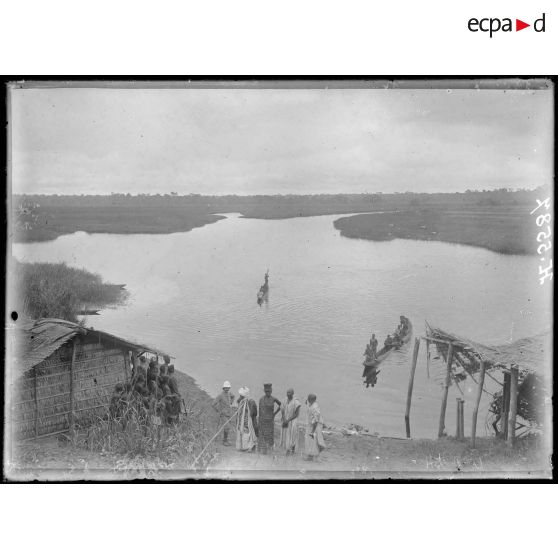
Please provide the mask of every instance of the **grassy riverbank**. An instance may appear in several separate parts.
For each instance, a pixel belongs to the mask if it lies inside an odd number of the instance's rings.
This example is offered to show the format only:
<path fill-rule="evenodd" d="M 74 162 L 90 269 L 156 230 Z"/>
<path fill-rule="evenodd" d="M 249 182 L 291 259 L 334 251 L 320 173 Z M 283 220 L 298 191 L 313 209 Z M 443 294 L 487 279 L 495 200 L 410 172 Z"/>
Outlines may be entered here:
<path fill-rule="evenodd" d="M 122 432 L 122 427 L 116 424 L 111 429 L 103 416 L 83 431 L 72 437 L 65 434 L 14 443 L 13 458 L 7 470 L 9 477 L 15 480 L 29 480 L 37 478 L 44 480 L 60 480 L 83 479 L 100 480 L 146 478 L 165 478 L 175 470 L 192 472 L 193 460 L 199 455 L 218 427 L 218 417 L 211 405 L 213 399 L 199 387 L 191 376 L 177 371 L 175 376 L 188 413 L 187 417 L 178 430 L 164 429 L 158 434 L 157 427 L 138 427 L 128 424 L 126 432 Z M 214 459 L 216 446 L 211 444 L 196 465 L 201 468 Z"/>
<path fill-rule="evenodd" d="M 92 479 L 96 480 L 150 478 L 163 480 L 193 478 L 244 479 L 260 478 L 303 479 L 335 478 L 340 479 L 395 478 L 548 478 L 551 470 L 548 454 L 539 439 L 519 440 L 515 448 L 510 449 L 500 440 L 493 438 L 479 438 L 476 449 L 471 449 L 469 441 L 458 441 L 450 437 L 439 440 L 407 440 L 362 434 L 347 436 L 338 430 L 326 431 L 324 435 L 327 447 L 316 462 L 306 462 L 300 452 L 287 458 L 279 448 L 269 455 L 249 454 L 236 451 L 234 446 L 222 446 L 220 434 L 209 446 L 202 460 L 192 467 L 193 460 L 218 429 L 218 418 L 211 405 L 212 399 L 189 375 L 178 372 L 177 379 L 190 416 L 185 426 L 192 431 L 187 444 L 177 442 L 177 437 L 168 432 L 163 434 L 161 447 L 153 448 L 144 443 L 140 451 L 125 452 L 114 446 L 98 451 L 94 451 L 63 436 L 28 441 L 15 447 L 15 467 L 10 467 L 9 474 L 19 480 L 27 480 L 36 478 L 61 480 Z M 275 436 L 279 440 L 279 425 Z"/>
<path fill-rule="evenodd" d="M 126 300 L 127 292 L 121 286 L 105 283 L 99 275 L 80 269 L 70 267 L 63 263 L 23 263 L 13 260 L 12 268 L 15 288 L 16 311 L 32 319 L 51 318 L 57 318 L 77 322 L 79 313 L 85 309 L 96 310 L 105 307 L 120 304 Z"/>
<path fill-rule="evenodd" d="M 159 234 L 188 231 L 223 219 L 218 213 L 241 213 L 245 218 L 274 219 L 336 214 L 363 213 L 374 211 L 408 211 L 412 215 L 431 211 L 426 223 L 430 234 L 443 234 L 451 242 L 479 245 L 489 244 L 506 253 L 521 253 L 526 248 L 518 237 L 505 242 L 502 235 L 520 236 L 527 225 L 526 221 L 537 197 L 544 199 L 543 190 L 499 191 L 470 191 L 463 193 L 425 194 L 406 193 L 384 194 L 290 195 L 244 196 L 159 195 L 63 196 L 14 196 L 14 241 L 26 242 L 51 240 L 61 235 L 76 232 L 126 234 L 140 233 Z M 378 224 L 373 227 L 360 221 L 351 221 L 349 226 L 343 221 L 343 234 L 357 238 L 388 239 L 390 231 Z M 400 232 L 408 238 L 424 238 L 425 232 L 411 226 Z M 516 223 L 508 220 L 511 214 L 520 216 L 520 230 L 515 230 Z M 481 240 L 480 235 L 489 236 L 490 240 Z M 451 219 L 457 220 L 452 228 Z"/>
<path fill-rule="evenodd" d="M 435 210 L 430 209 L 410 210 L 392 213 L 364 214 L 340 218 L 335 221 L 334 225 L 345 237 L 378 241 L 386 241 L 398 238 L 404 239 L 431 240 L 462 244 L 486 248 L 495 252 L 506 254 L 535 254 L 537 249 L 535 223 L 528 206 L 502 207 L 496 208 L 478 208 Z"/>
<path fill-rule="evenodd" d="M 60 236 L 80 231 L 90 233 L 133 234 L 167 234 L 177 232 L 187 232 L 195 228 L 216 222 L 225 217 L 209 214 L 203 211 L 179 207 L 167 207 L 163 209 L 156 207 L 114 206 L 108 202 L 105 206 L 82 206 L 78 205 L 60 206 L 53 205 L 40 209 L 37 223 L 33 228 L 18 230 L 14 236 L 15 240 L 21 242 L 35 242 L 52 240 Z"/>

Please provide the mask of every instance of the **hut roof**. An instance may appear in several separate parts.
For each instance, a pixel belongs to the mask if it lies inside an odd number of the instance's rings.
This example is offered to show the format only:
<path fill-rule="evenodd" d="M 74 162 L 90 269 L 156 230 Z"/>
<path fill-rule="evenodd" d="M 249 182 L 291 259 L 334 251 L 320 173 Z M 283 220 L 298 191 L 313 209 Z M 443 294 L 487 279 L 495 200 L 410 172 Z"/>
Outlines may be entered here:
<path fill-rule="evenodd" d="M 541 373 L 547 364 L 551 346 L 549 331 L 532 337 L 520 339 L 508 344 L 493 346 L 485 345 L 461 336 L 443 330 L 427 323 L 427 337 L 444 341 L 451 341 L 461 354 L 467 355 L 472 360 L 483 359 L 489 367 L 509 368 L 512 364 L 516 364 L 520 369 L 536 373 Z"/>
<path fill-rule="evenodd" d="M 140 352 L 149 352 L 163 354 L 167 353 L 143 344 L 129 341 L 103 331 L 85 327 L 75 323 L 59 319 L 40 319 L 42 320 L 24 322 L 14 330 L 15 338 L 14 369 L 16 373 L 23 374 L 50 356 L 61 346 L 71 339 L 79 335 L 84 336 L 90 334 L 98 335 L 100 340 L 104 340 Z"/>

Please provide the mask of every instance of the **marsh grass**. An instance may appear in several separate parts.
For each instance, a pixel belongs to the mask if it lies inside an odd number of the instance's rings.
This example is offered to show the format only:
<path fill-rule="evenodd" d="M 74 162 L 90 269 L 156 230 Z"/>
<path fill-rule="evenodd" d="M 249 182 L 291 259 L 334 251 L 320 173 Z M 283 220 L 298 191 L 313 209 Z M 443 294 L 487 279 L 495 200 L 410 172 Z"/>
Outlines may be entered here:
<path fill-rule="evenodd" d="M 381 241 L 388 241 L 396 238 L 447 242 L 482 247 L 498 253 L 507 254 L 533 254 L 537 247 L 535 240 L 536 236 L 535 223 L 527 207 L 518 208 L 506 206 L 495 208 L 478 208 L 474 211 L 469 208 L 446 210 L 435 208 L 407 210 L 396 213 L 372 214 L 363 214 L 339 218 L 334 222 L 334 226 L 344 237 Z"/>
<path fill-rule="evenodd" d="M 383 211 L 431 208 L 437 212 L 466 209 L 474 214 L 484 213 L 486 209 L 506 215 L 512 210 L 525 209 L 528 215 L 537 198 L 543 199 L 550 195 L 546 188 L 510 190 L 504 188 L 454 193 L 417 193 L 413 192 L 346 194 L 225 196 L 179 195 L 175 192 L 163 195 L 128 194 L 64 196 L 50 195 L 14 195 L 12 202 L 15 226 L 13 231 L 16 241 L 26 242 L 51 240 L 61 235 L 77 232 L 131 234 L 137 233 L 160 234 L 183 232 L 218 221 L 221 213 L 239 213 L 248 218 L 277 219 L 317 215 L 361 213 L 377 210 Z M 518 249 L 513 238 L 508 246 L 502 245 L 503 250 L 511 251 Z M 514 235 L 514 227 L 506 227 L 506 232 Z"/>
<path fill-rule="evenodd" d="M 78 322 L 78 313 L 84 308 L 99 308 L 124 303 L 128 293 L 117 285 L 105 284 L 100 275 L 89 272 L 83 269 L 72 268 L 63 263 L 23 263 L 14 261 L 17 294 L 20 312 L 33 319 L 50 318 L 57 318 Z"/>
<path fill-rule="evenodd" d="M 112 418 L 107 407 L 105 416 L 95 417 L 91 422 L 76 429 L 69 435 L 69 443 L 77 449 L 85 449 L 116 460 L 115 470 L 126 472 L 148 478 L 155 478 L 161 470 L 185 470 L 204 469 L 214 458 L 214 451 L 210 448 L 196 461 L 197 456 L 201 453 L 213 434 L 205 423 L 202 408 L 193 403 L 188 403 L 185 413 L 181 414 L 179 422 L 171 425 L 159 425 L 155 423 L 154 416 L 149 414 L 141 405 L 130 405 L 122 416 Z"/>

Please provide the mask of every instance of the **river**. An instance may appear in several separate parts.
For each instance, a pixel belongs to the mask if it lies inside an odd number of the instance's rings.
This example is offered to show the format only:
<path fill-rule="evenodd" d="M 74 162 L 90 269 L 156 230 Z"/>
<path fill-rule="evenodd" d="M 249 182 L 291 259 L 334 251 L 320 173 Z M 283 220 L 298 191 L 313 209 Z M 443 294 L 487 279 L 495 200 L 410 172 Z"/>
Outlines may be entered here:
<path fill-rule="evenodd" d="M 287 388 L 292 386 L 303 403 L 308 392 L 316 392 L 326 424 L 340 425 L 355 422 L 383 435 L 404 436 L 404 412 L 413 342 L 384 360 L 376 387 L 365 389 L 362 383 L 362 354 L 372 331 L 381 341 L 396 327 L 401 313 L 412 319 L 415 333 L 423 334 L 425 321 L 486 344 L 500 344 L 548 330 L 552 323 L 549 284 L 539 287 L 537 257 L 501 255 L 479 248 L 444 243 L 407 240 L 376 242 L 343 238 L 332 224 L 338 215 L 275 220 L 246 219 L 230 214 L 224 220 L 184 233 L 156 235 L 71 234 L 49 242 L 13 245 L 13 255 L 24 261 L 63 262 L 101 274 L 105 281 L 126 284 L 131 296 L 124 307 L 103 310 L 100 316 L 87 316 L 87 325 L 166 350 L 176 359 L 176 367 L 192 375 L 210 394 L 217 395 L 224 380 L 232 381 L 234 391 L 246 384 L 258 399 L 264 382 L 273 382 L 274 394 L 282 399 Z M 425 352 L 422 344 L 416 373 L 411 420 L 413 437 L 436 437 L 441 395 L 439 377 L 443 372 L 441 361 L 434 360 L 427 379 Z M 475 385 L 469 379 L 461 385 L 465 395 L 466 435 L 470 432 L 470 418 Z M 270 299 L 260 307 L 256 303 L 256 294 L 267 268 L 270 272 Z M 448 403 L 447 432 L 455 433 L 455 397 L 462 395 L 452 386 Z M 485 396 L 479 419 L 479 435 L 484 435 L 489 398 Z M 489 379 L 488 390 L 497 389 Z"/>

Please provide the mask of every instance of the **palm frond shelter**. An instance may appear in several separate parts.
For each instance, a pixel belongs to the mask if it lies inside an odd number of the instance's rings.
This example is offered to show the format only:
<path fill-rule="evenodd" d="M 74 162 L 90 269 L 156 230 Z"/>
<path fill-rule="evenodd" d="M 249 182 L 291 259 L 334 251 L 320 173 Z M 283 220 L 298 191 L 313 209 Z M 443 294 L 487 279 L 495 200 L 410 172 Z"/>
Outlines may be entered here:
<path fill-rule="evenodd" d="M 430 353 L 429 348 L 432 344 L 445 362 L 446 370 L 444 379 L 438 431 L 438 437 L 445 435 L 445 419 L 449 387 L 452 383 L 456 385 L 469 376 L 477 386 L 476 398 L 471 428 L 471 441 L 474 448 L 475 443 L 478 411 L 484 388 L 485 375 L 489 376 L 502 387 L 501 408 L 499 415 L 502 436 L 511 447 L 514 443 L 517 426 L 516 420 L 519 406 L 537 400 L 531 393 L 527 394 L 521 391 L 520 380 L 537 375 L 544 368 L 549 352 L 541 336 L 537 343 L 530 339 L 519 340 L 512 344 L 497 346 L 488 346 L 454 334 L 426 323 L 426 334 L 416 338 L 408 391 L 405 419 L 407 437 L 410 437 L 410 411 L 414 377 L 419 347 L 421 340 L 426 342 L 427 372 L 430 365 Z M 464 399 L 458 402 L 458 420 L 456 438 L 464 439 L 463 409 Z M 532 386 L 540 399 L 548 390 L 537 388 L 530 381 L 526 387 Z"/>
<path fill-rule="evenodd" d="M 109 333 L 59 319 L 42 319 L 34 322 L 29 321 L 10 329 L 7 337 L 9 341 L 7 362 L 6 389 L 10 397 L 10 409 L 9 426 L 13 439 L 29 439 L 67 432 L 76 424 L 85 423 L 93 417 L 106 414 L 114 386 L 130 379 L 137 359 L 142 354 L 163 355 L 161 351 L 144 344 L 123 339 Z"/>

